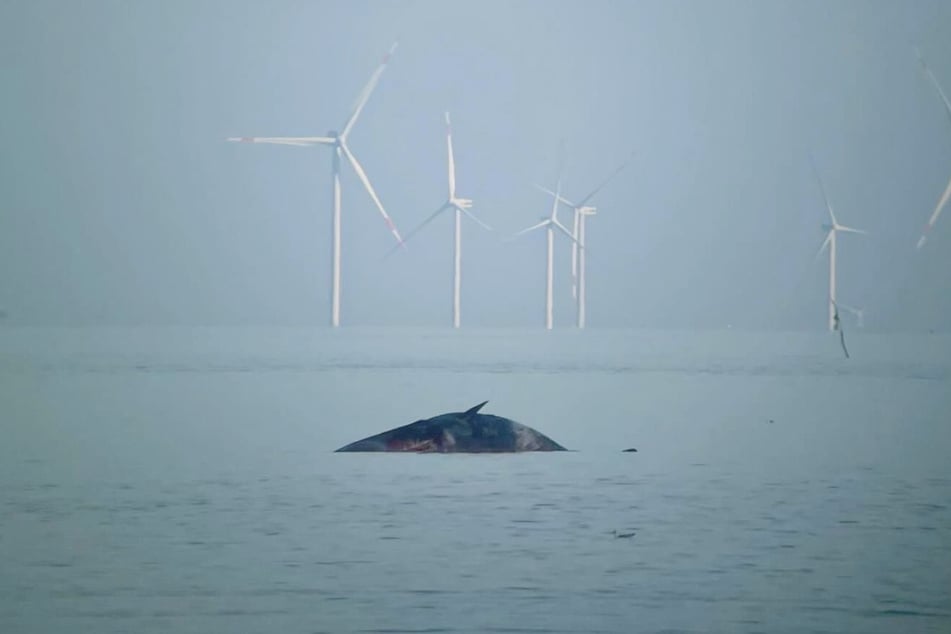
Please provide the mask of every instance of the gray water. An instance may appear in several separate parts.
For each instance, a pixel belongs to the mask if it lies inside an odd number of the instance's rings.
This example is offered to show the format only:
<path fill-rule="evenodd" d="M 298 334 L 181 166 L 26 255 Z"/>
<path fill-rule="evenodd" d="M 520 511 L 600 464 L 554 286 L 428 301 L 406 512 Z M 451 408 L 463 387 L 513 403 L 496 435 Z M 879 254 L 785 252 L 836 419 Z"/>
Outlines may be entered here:
<path fill-rule="evenodd" d="M 848 334 L 853 359 L 844 359 L 833 334 L 602 331 L 476 331 L 356 329 L 5 329 L 0 337 L 0 632 L 176 632 L 949 632 L 951 622 L 951 337 Z M 332 450 L 355 439 L 438 413 L 463 410 L 487 398 L 485 412 L 508 416 L 540 430 L 577 452 L 511 455 L 410 455 L 334 454 Z"/>

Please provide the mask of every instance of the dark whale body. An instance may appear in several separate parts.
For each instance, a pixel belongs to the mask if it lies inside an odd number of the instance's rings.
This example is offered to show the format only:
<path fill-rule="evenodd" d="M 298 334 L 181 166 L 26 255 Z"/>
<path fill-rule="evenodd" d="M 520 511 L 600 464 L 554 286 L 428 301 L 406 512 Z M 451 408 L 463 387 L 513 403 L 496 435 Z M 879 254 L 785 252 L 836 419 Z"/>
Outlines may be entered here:
<path fill-rule="evenodd" d="M 449 413 L 418 421 L 355 442 L 335 450 L 339 452 L 431 452 L 454 453 L 503 453 L 537 451 L 566 451 L 564 447 L 534 429 L 503 417 L 477 413 L 488 402 L 486 401 L 464 412 Z"/>

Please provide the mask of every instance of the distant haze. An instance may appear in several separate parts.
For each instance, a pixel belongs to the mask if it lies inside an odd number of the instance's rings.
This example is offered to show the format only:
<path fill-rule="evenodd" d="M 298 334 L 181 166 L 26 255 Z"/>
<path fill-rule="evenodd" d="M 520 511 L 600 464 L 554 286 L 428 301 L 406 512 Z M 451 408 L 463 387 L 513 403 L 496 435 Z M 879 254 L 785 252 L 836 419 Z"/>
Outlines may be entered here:
<path fill-rule="evenodd" d="M 342 127 L 359 92 L 394 40 L 400 44 L 348 141 L 403 235 L 445 202 L 447 190 L 444 110 L 452 114 L 458 192 L 497 235 L 467 221 L 463 227 L 462 326 L 542 327 L 544 315 L 545 241 L 541 232 L 503 241 L 550 211 L 550 200 L 532 184 L 554 187 L 564 140 L 563 192 L 580 198 L 632 153 L 633 163 L 593 200 L 599 212 L 588 221 L 588 327 L 825 329 L 828 258 L 815 259 L 827 213 L 807 157 L 813 155 L 840 221 L 870 233 L 838 238 L 839 300 L 865 309 L 865 328 L 879 330 L 951 330 L 951 212 L 946 210 L 920 252 L 914 246 L 951 174 L 951 121 L 914 56 L 918 46 L 946 92 L 951 91 L 951 2 L 932 1 L 460 2 L 4 0 L 0 13 L 0 321 L 5 324 L 329 324 L 331 153 L 328 149 L 227 143 L 231 136 L 317 136 Z M 403 251 L 384 259 L 394 240 L 352 170 L 343 169 L 343 325 L 449 326 L 451 309 L 452 220 L 447 212 L 414 237 Z M 555 326 L 569 329 L 574 323 L 567 242 L 556 240 Z"/>

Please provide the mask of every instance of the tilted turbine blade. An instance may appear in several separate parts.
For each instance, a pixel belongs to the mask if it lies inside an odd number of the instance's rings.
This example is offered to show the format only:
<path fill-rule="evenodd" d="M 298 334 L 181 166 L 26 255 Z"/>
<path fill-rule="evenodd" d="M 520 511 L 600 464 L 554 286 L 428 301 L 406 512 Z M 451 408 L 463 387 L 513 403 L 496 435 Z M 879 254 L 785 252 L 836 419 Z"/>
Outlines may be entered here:
<path fill-rule="evenodd" d="M 387 257 L 400 248 L 421 230 L 438 216 L 443 211 L 451 207 L 449 202 L 444 203 L 421 223 L 410 232 L 407 235 L 401 242 L 396 245 L 387 253 Z"/>
<path fill-rule="evenodd" d="M 830 230 L 827 234 L 825 239 L 819 248 L 816 253 L 815 258 L 818 258 L 825 251 L 829 244 L 831 240 L 834 230 Z"/>
<path fill-rule="evenodd" d="M 551 219 L 545 219 L 538 223 L 513 234 L 512 238 L 520 236 L 534 230 L 541 228 L 546 227 L 551 223 Z"/>
<path fill-rule="evenodd" d="M 495 231 L 493 228 L 481 220 L 476 216 L 468 209 L 457 205 L 453 206 L 459 210 L 479 225 L 485 229 L 489 231 Z"/>
<path fill-rule="evenodd" d="M 923 231 L 916 248 L 921 249 L 925 243 L 930 232 L 951 195 L 951 182 L 950 180 L 945 190 Z M 951 118 L 951 103 L 939 83 L 937 79 L 925 61 L 919 49 L 916 48 L 916 53 L 924 71 L 928 76 L 943 102 L 946 110 L 947 115 Z"/>
<path fill-rule="evenodd" d="M 564 235 L 574 243 L 579 246 L 583 246 L 578 241 L 574 235 L 563 225 L 556 219 L 551 221 L 551 224 L 558 228 Z"/>
<path fill-rule="evenodd" d="M 951 180 L 949 180 L 948 184 L 934 211 L 931 216 L 918 242 L 917 247 L 919 249 L 923 246 L 927 239 L 928 234 L 929 234 L 946 204 L 951 196 Z"/>
<path fill-rule="evenodd" d="M 559 202 L 561 198 L 560 194 L 561 182 L 560 176 L 557 182 L 556 190 L 555 194 L 553 198 L 552 209 L 550 217 L 553 221 L 556 218 L 557 210 Z"/>
<path fill-rule="evenodd" d="M 844 232 L 860 234 L 866 235 L 868 231 L 853 228 L 841 225 L 836 225 L 834 230 Z"/>
<path fill-rule="evenodd" d="M 451 199 L 455 198 L 455 188 L 456 184 L 455 179 L 455 168 L 454 159 L 451 136 L 451 127 L 449 113 L 445 112 L 446 131 L 447 135 L 448 161 L 449 197 Z"/>
<path fill-rule="evenodd" d="M 823 181 L 820 176 L 813 159 L 810 153 L 809 159 L 813 172 L 817 180 L 829 213 L 832 224 L 834 226 L 838 224 L 834 215 L 834 212 L 825 188 Z"/>
<path fill-rule="evenodd" d="M 226 140 L 230 142 L 247 143 L 273 144 L 302 146 L 310 146 L 318 144 L 331 144 L 336 141 L 329 137 L 231 137 Z"/>
<path fill-rule="evenodd" d="M 919 49 L 916 47 L 916 53 L 920 63 L 924 71 L 927 75 L 944 104 L 948 117 L 951 118 L 951 103 L 941 87 L 937 79 L 925 61 Z"/>
<path fill-rule="evenodd" d="M 362 167 L 350 150 L 345 142 L 341 138 L 340 147 L 365 187 L 367 191 L 383 217 L 390 231 L 399 243 L 403 242 L 397 229 L 393 222 L 385 210 Z"/>
<path fill-rule="evenodd" d="M 385 69 L 388 62 L 398 46 L 398 42 L 395 42 L 372 75 L 368 82 L 361 92 L 356 103 L 351 115 L 347 121 L 340 135 L 341 138 L 345 138 L 353 126 L 373 91 Z"/>
<path fill-rule="evenodd" d="M 633 159 L 634 155 L 633 151 L 628 158 L 622 163 L 600 184 L 586 196 L 581 201 L 578 206 L 583 206 L 596 194 L 615 178 Z"/>
<path fill-rule="evenodd" d="M 556 189 L 553 197 L 552 208 L 550 219 L 555 221 L 557 214 L 558 205 L 561 198 L 561 192 L 562 176 L 565 158 L 565 151 L 566 143 L 563 137 L 559 142 L 557 175 L 556 184 Z"/>
<path fill-rule="evenodd" d="M 542 186 L 537 184 L 532 184 L 539 190 L 546 193 L 555 198 L 560 202 L 570 208 L 576 208 L 580 205 L 576 205 L 569 200 Z"/>

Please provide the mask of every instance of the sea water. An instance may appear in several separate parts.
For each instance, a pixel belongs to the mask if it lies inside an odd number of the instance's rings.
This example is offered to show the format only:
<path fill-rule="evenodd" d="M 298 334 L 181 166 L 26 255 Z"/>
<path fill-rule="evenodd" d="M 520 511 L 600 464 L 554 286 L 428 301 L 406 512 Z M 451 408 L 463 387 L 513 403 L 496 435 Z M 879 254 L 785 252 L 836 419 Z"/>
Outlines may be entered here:
<path fill-rule="evenodd" d="M 7 329 L 0 337 L 0 632 L 102 633 L 373 632 L 949 632 L 951 616 L 951 337 L 848 334 L 851 359 L 844 359 L 835 334 L 817 333 L 355 329 Z M 439 413 L 464 410 L 486 399 L 484 411 L 527 423 L 575 452 L 508 455 L 335 454 L 332 450 L 356 439 Z"/>

